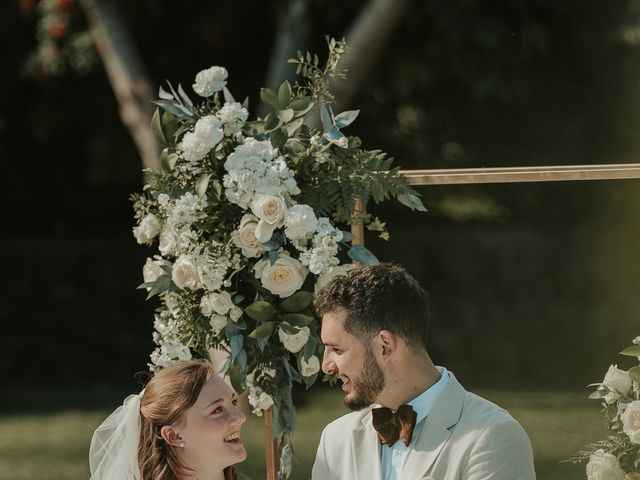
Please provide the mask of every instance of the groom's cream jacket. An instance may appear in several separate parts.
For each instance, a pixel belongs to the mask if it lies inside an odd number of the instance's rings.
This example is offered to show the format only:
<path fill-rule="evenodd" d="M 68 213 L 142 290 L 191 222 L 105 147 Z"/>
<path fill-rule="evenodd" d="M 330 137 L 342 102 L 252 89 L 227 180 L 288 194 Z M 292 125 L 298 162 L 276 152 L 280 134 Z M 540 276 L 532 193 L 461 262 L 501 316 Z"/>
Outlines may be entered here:
<path fill-rule="evenodd" d="M 492 403 L 465 390 L 450 372 L 451 376 L 426 419 L 419 437 L 413 439 L 410 453 L 401 476 L 401 480 L 535 480 L 532 452 L 528 437 L 518 422 L 504 410 Z M 350 413 L 329 424 L 323 431 L 312 473 L 312 480 L 381 480 L 380 445 L 372 425 L 370 408 L 361 411 Z"/>

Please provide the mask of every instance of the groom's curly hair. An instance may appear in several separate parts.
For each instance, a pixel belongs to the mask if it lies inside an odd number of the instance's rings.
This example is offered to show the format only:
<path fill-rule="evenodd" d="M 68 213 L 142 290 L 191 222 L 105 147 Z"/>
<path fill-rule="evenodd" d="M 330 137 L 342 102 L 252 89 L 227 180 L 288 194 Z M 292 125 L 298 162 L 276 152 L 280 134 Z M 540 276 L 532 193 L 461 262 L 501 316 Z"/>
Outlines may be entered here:
<path fill-rule="evenodd" d="M 335 277 L 329 284 L 319 291 L 314 300 L 314 307 L 318 316 L 344 309 L 346 314 L 344 326 L 345 331 L 364 340 L 370 338 L 382 330 L 388 330 L 402 338 L 407 345 L 415 350 L 426 350 L 429 322 L 429 309 L 428 294 L 420 285 L 403 267 L 390 263 L 384 263 L 375 265 L 359 265 L 350 270 L 346 274 Z"/>

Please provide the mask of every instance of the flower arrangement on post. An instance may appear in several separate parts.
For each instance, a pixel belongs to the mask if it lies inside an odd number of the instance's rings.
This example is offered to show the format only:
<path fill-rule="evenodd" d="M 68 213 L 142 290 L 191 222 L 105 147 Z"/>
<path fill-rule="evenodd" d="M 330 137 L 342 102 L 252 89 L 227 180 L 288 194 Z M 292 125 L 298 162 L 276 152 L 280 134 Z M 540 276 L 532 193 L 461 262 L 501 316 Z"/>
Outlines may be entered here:
<path fill-rule="evenodd" d="M 384 223 L 364 211 L 356 213 L 356 200 L 379 202 L 393 197 L 411 209 L 424 210 L 422 202 L 384 152 L 362 149 L 361 140 L 341 132 L 355 120 L 359 111 L 332 113 L 328 79 L 345 76 L 336 66 L 346 47 L 343 41 L 328 40 L 328 59 L 322 67 L 317 56 L 307 53 L 289 61 L 297 67 L 298 80 L 293 86 L 284 81 L 277 91 L 262 89 L 259 97 L 271 110 L 265 117 L 249 122 L 248 104 L 237 102 L 226 87 L 228 71 L 216 65 L 197 74 L 192 88 L 201 100 L 194 103 L 181 86 L 161 89 L 151 127 L 162 146 L 161 171 L 150 171 L 143 193 L 132 196 L 137 224 L 132 231 L 139 244 L 157 244 L 159 253 L 145 261 L 142 287 L 161 301 L 155 315 L 154 338 L 157 347 L 151 355 L 151 369 L 161 368 L 183 359 L 208 356 L 216 349 L 227 353 L 222 369 L 238 392 L 249 390 L 249 401 L 257 415 L 273 407 L 273 437 L 280 439 L 281 479 L 290 475 L 295 412 L 291 393 L 293 381 L 312 386 L 319 374 L 322 348 L 311 304 L 314 290 L 350 268 L 350 262 L 377 263 L 375 255 L 362 246 L 351 244 L 352 235 L 337 226 L 361 223 L 388 239 Z M 320 114 L 323 129 L 316 129 L 307 123 L 310 114 Z"/>
<path fill-rule="evenodd" d="M 640 480 L 640 366 L 636 365 L 628 370 L 619 369 L 617 365 L 611 365 L 608 370 L 602 382 L 590 385 L 598 388 L 588 398 L 602 400 L 603 412 L 609 429 L 612 433 L 607 438 L 596 443 L 589 445 L 568 460 L 574 463 L 588 461 L 586 468 L 586 473 L 588 480 Z M 621 355 L 636 357 L 640 362 L 640 337 L 637 337 L 630 346 L 621 351 Z"/>

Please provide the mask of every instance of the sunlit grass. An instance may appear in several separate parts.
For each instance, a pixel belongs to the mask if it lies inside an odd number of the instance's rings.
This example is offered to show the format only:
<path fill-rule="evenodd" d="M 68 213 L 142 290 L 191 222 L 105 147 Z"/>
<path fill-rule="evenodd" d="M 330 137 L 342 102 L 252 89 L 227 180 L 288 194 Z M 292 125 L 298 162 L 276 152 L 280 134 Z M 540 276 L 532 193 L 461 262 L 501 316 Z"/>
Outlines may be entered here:
<path fill-rule="evenodd" d="M 0 413 L 0 478 L 16 480 L 86 480 L 89 476 L 87 457 L 88 446 L 92 432 L 109 413 L 109 409 L 86 406 L 76 409 L 62 410 L 63 401 L 58 401 L 56 407 L 45 413 L 20 413 L 19 405 L 12 408 L 12 413 Z M 581 480 L 585 478 L 584 466 L 558 463 L 583 445 L 603 437 L 605 433 L 597 403 L 585 399 L 585 392 L 515 392 L 487 390 L 477 392 L 508 409 L 525 427 L 533 443 L 538 478 L 544 480 Z M 306 404 L 299 409 L 295 441 L 297 463 L 292 479 L 308 479 L 322 429 L 327 423 L 345 412 L 339 390 L 318 389 L 306 397 Z M 243 431 L 243 436 L 250 458 L 239 466 L 239 470 L 252 479 L 264 479 L 264 455 L 263 451 L 264 433 L 262 419 L 251 415 Z"/>

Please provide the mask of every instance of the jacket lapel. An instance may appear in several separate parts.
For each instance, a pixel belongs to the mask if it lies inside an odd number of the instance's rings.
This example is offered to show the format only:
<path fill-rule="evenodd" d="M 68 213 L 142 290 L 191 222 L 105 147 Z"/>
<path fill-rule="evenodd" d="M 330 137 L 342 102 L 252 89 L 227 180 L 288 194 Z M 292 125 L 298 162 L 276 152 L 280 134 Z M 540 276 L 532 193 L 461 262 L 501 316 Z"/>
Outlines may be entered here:
<path fill-rule="evenodd" d="M 352 457 L 354 460 L 354 466 L 353 470 L 354 474 L 353 480 L 382 480 L 380 460 L 380 443 L 372 425 L 371 414 L 370 410 L 364 414 L 358 427 L 351 432 L 353 437 L 352 446 Z"/>
<path fill-rule="evenodd" d="M 403 472 L 403 478 L 412 479 L 421 478 L 432 466 L 451 435 L 451 430 L 458 422 L 461 414 L 464 397 L 464 390 L 450 371 L 450 377 L 448 382 L 425 421 L 420 434 L 410 454 Z"/>

